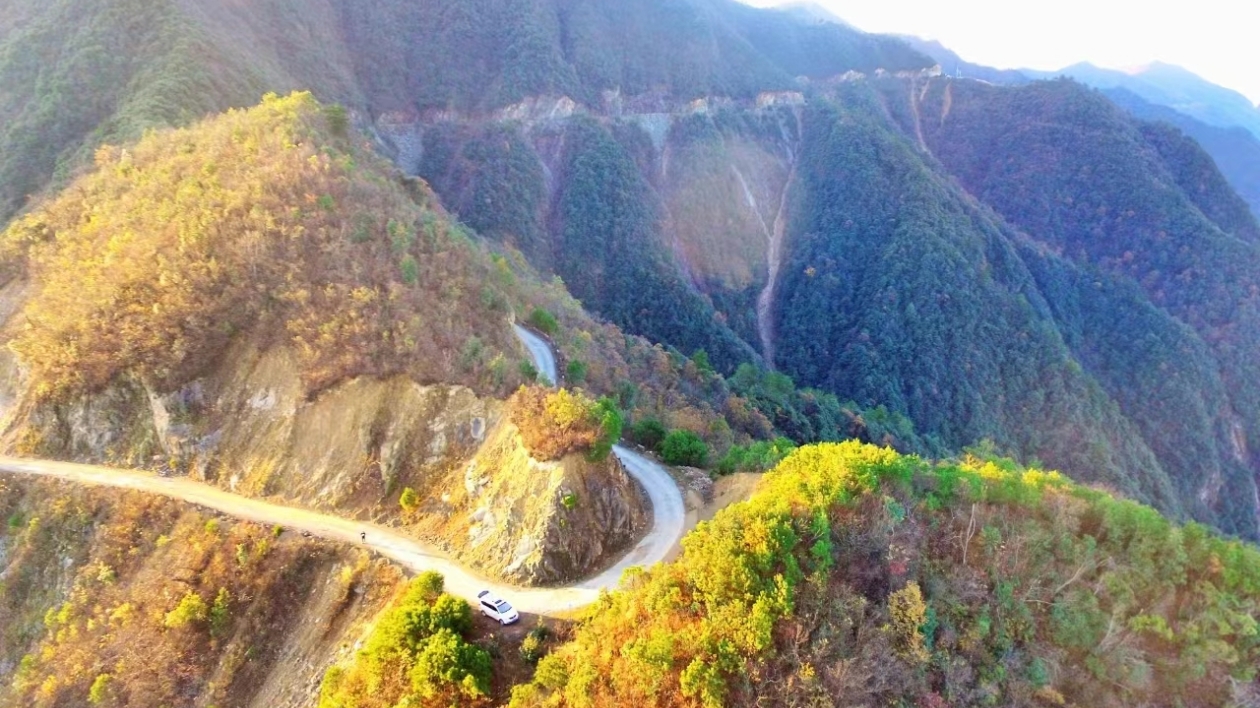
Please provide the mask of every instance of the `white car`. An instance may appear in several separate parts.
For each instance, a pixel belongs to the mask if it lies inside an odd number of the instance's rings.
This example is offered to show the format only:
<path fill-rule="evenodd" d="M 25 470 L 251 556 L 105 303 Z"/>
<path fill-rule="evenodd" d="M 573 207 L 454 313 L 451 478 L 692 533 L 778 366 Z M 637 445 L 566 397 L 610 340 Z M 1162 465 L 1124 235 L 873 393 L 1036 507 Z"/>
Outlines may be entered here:
<path fill-rule="evenodd" d="M 482 614 L 504 625 L 512 624 L 520 619 L 519 613 L 506 601 L 496 596 L 488 590 L 484 590 L 478 593 L 479 606 Z"/>

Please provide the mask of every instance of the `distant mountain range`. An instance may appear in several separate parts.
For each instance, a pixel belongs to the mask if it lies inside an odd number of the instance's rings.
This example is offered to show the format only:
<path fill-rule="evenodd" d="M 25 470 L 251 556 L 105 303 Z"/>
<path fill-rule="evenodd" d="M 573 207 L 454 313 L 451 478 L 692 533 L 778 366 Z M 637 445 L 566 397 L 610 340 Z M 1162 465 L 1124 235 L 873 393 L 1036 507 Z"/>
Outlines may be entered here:
<path fill-rule="evenodd" d="M 1080 63 L 1057 71 L 1045 72 L 1026 70 L 1022 72 L 1032 78 L 1052 78 L 1058 76 L 1067 76 L 1099 89 L 1125 89 L 1153 104 L 1166 106 L 1209 125 L 1220 127 L 1243 127 L 1260 138 L 1260 110 L 1239 92 L 1212 83 L 1183 68 L 1165 63 L 1156 62 L 1134 72 L 1127 72 L 1101 68 L 1088 63 Z"/>
<path fill-rule="evenodd" d="M 1022 85 L 1034 80 L 1055 78 L 1065 76 L 1100 90 L 1122 89 L 1150 104 L 1167 107 L 1209 126 L 1229 128 L 1242 127 L 1260 139 L 1260 109 L 1241 93 L 1213 83 L 1179 66 L 1157 62 L 1130 72 L 1103 68 L 1084 62 L 1053 71 L 1026 69 L 999 69 L 966 61 L 961 56 L 938 41 L 909 36 L 901 36 L 909 45 L 938 62 L 944 74 L 958 78 L 971 78 L 1004 85 Z"/>
<path fill-rule="evenodd" d="M 774 9 L 783 11 L 798 19 L 814 23 L 826 23 L 835 24 L 852 29 L 850 24 L 824 7 L 814 2 L 802 1 L 804 2 L 790 2 L 779 5 Z"/>
<path fill-rule="evenodd" d="M 1003 70 L 969 62 L 937 41 L 903 35 L 909 45 L 938 62 L 944 75 L 1008 86 L 1021 86 L 1036 80 L 1065 76 L 1100 90 L 1115 103 L 1142 120 L 1160 121 L 1174 125 L 1201 145 L 1217 164 L 1221 172 L 1255 214 L 1260 215 L 1260 112 L 1243 94 L 1211 83 L 1180 67 L 1159 63 L 1151 64 L 1135 74 L 1100 68 L 1086 62 L 1057 71 Z"/>

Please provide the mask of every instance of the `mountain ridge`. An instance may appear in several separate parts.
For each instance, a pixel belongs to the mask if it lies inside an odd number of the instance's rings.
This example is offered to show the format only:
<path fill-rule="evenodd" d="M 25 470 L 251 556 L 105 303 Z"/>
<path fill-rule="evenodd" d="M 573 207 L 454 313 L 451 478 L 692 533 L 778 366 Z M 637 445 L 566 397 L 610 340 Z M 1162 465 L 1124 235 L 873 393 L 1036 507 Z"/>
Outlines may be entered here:
<path fill-rule="evenodd" d="M 329 0 L 299 14 L 293 1 L 265 7 L 199 6 L 210 24 L 192 25 L 200 42 L 247 20 L 249 42 L 276 48 L 266 37 L 327 29 L 334 42 L 262 60 L 251 80 L 282 82 L 326 72 L 323 95 L 348 91 L 349 120 L 395 147 L 399 165 L 429 181 L 444 207 L 493 240 L 520 249 L 541 273 L 558 276 L 595 315 L 730 375 L 771 362 L 840 408 L 879 410 L 914 422 L 920 451 L 943 453 L 986 439 L 1022 457 L 1049 459 L 1082 479 L 1105 480 L 1174 514 L 1191 514 L 1248 536 L 1260 533 L 1245 506 L 1254 485 L 1229 449 L 1232 409 L 1204 402 L 1205 412 L 1184 417 L 1219 441 L 1213 460 L 1196 469 L 1160 443 L 1155 420 L 1132 403 L 1158 383 L 1153 369 L 1134 379 L 1115 368 L 1138 354 L 1134 346 L 1092 326 L 1108 309 L 1091 306 L 1085 328 L 1060 315 L 1084 282 L 1075 271 L 1105 270 L 1122 290 L 1134 282 L 1159 315 L 1183 323 L 1211 310 L 1192 337 L 1217 343 L 1196 353 L 1185 370 L 1209 371 L 1217 357 L 1229 357 L 1229 396 L 1249 400 L 1246 297 L 1221 297 L 1232 304 L 1183 310 L 1162 301 L 1188 291 L 1165 273 L 1118 272 L 1111 261 L 1159 248 L 1162 230 L 1143 211 L 1204 236 L 1203 248 L 1246 282 L 1250 247 L 1219 237 L 1218 228 L 1239 234 L 1255 230 L 1198 146 L 1138 125 L 1054 82 L 979 93 L 972 82 L 936 77 L 935 62 L 901 42 L 717 0 L 671 3 L 672 30 L 647 21 L 659 0 L 637 0 L 610 15 L 584 3 L 560 6 L 548 0 L 479 0 L 475 3 L 341 5 Z M 1064 177 L 1051 192 L 1037 171 L 1027 166 L 993 188 L 976 182 L 969 158 L 940 139 L 975 102 L 1003 112 L 1038 99 L 1067 142 L 1044 157 L 1113 178 L 1122 164 L 1159 182 L 1155 200 L 1114 192 L 1135 216 L 1126 252 L 1057 253 L 1070 262 L 1053 278 L 1033 279 L 1017 233 L 1062 250 L 1063 229 L 1093 222 L 1079 214 L 1077 185 Z M 839 436 L 844 424 L 819 425 L 774 409 L 766 396 L 761 414 L 814 436 Z M 745 418 L 744 430 L 696 429 L 721 448 L 762 423 Z M 998 140 L 997 127 L 968 126 L 967 142 Z M 613 21 L 630 28 L 624 44 L 599 40 Z M 1098 131 L 1105 149 L 1088 153 L 1085 129 Z M 863 223 L 882 240 L 856 239 L 850 224 Z M 1205 493 L 1228 475 L 1239 493 Z M 823 162 L 805 136 L 832 144 Z M 1182 342 L 1178 323 L 1169 322 L 1167 342 Z M 1250 404 L 1238 404 L 1243 428 L 1249 428 Z M 807 155 L 817 164 L 808 176 L 797 170 Z M 995 314 L 994 326 L 981 329 L 980 312 Z M 1029 361 L 1042 361 L 1049 378 L 1043 381 Z M 485 48 L 498 35 L 520 41 Z M 1000 140 L 1015 144 L 1026 139 L 1016 130 Z M 836 184 L 838 174 L 849 174 L 853 188 Z M 451 62 L 462 50 L 476 62 Z M 839 99 L 844 111 L 819 110 Z M 709 411 L 723 408 L 712 393 Z"/>
<path fill-rule="evenodd" d="M 1027 75 L 1039 78 L 1053 78 L 1057 76 L 1069 76 L 1100 89 L 1124 88 L 1152 103 L 1168 106 L 1205 123 L 1220 127 L 1242 127 L 1260 138 L 1260 109 L 1239 92 L 1210 82 L 1180 66 L 1156 62 L 1131 72 L 1101 68 L 1086 61 L 1055 71 L 1023 70 Z"/>
<path fill-rule="evenodd" d="M 347 518 L 338 533 L 353 540 L 368 519 L 435 544 L 482 573 L 540 583 L 581 576 L 621 554 L 647 519 L 629 473 L 644 481 L 659 531 L 572 593 L 522 590 L 521 608 L 555 609 L 569 597 L 596 600 L 574 620 L 497 627 L 464 600 L 482 585 L 474 573 L 422 574 L 410 582 L 365 555 L 133 495 L 63 494 L 64 486 L 1 482 L 0 571 L 0 699 L 42 705 L 268 705 L 280 694 L 323 708 L 642 705 L 1065 706 L 1205 708 L 1260 700 L 1260 553 L 1260 224 L 1203 147 L 1171 125 L 1134 117 L 1098 91 L 1068 79 L 1006 85 L 954 76 L 903 41 L 721 0 L 276 0 L 266 3 L 16 0 L 0 9 L 1 204 L 0 311 L 0 447 L 23 454 L 157 470 Z M 627 563 L 664 556 L 684 517 L 710 519 L 685 538 L 677 562 L 620 573 Z M 615 443 L 624 437 L 680 467 L 673 476 Z M 714 512 L 765 472 L 752 498 Z M 137 648 L 157 646 L 156 664 L 137 660 Z M 621 590 L 594 589 L 621 575 Z"/>

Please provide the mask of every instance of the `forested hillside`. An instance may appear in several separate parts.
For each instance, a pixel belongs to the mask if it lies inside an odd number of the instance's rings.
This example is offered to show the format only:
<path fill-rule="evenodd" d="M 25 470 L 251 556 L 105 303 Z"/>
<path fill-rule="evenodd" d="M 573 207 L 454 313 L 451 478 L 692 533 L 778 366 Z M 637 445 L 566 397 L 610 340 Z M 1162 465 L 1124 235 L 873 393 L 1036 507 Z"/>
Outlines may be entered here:
<path fill-rule="evenodd" d="M 414 112 L 429 109 L 493 109 L 539 95 L 565 95 L 597 105 L 606 91 L 687 99 L 713 94 L 750 98 L 765 90 L 791 88 L 795 76 L 829 76 L 851 70 L 921 68 L 931 62 L 901 43 L 837 26 L 815 26 L 725 0 L 682 2 L 643 0 L 618 4 L 614 13 L 598 3 L 548 0 L 403 1 L 291 0 L 264 4 L 115 0 L 105 2 L 13 0 L 0 11 L 0 217 L 5 219 L 45 186 L 54 173 L 82 165 L 101 141 L 137 138 L 147 127 L 184 124 L 213 112 L 253 104 L 264 91 L 314 90 L 320 99 L 341 102 L 374 116 L 393 111 Z"/>
<path fill-rule="evenodd" d="M 718 449 L 787 431 L 800 442 L 837 439 L 847 429 L 888 431 L 905 448 L 944 454 L 983 440 L 1160 507 L 1252 538 L 1260 534 L 1254 449 L 1260 428 L 1255 300 L 1258 224 L 1213 161 L 1193 141 L 1167 126 L 1142 123 L 1075 83 L 1054 82 L 1011 88 L 937 76 L 931 60 L 900 40 L 863 34 L 843 25 L 721 0 L 639 0 L 616 4 L 530 0 L 422 1 L 285 0 L 265 4 L 160 2 L 138 10 L 116 0 L 77 13 L 77 0 L 40 4 L 19 0 L 0 11 L 0 95 L 4 95 L 3 217 L 21 209 L 26 197 L 88 165 L 98 143 L 250 101 L 267 89 L 310 88 L 319 99 L 345 103 L 348 136 L 359 127 L 406 172 L 428 181 L 443 207 L 478 234 L 518 249 L 529 260 L 484 267 L 562 279 L 561 290 L 511 302 L 524 316 L 545 299 L 564 322 L 555 335 L 578 375 L 647 417 L 674 419 Z M 501 353 L 501 334 L 451 338 L 452 358 L 394 366 L 375 340 L 370 361 L 337 360 L 325 369 L 387 374 L 442 363 L 428 378 L 507 387 L 519 372 Z M 231 333 L 197 325 L 173 339 L 209 332 L 178 359 L 193 370 L 200 347 L 221 348 Z M 788 375 L 771 395 L 734 374 L 744 366 Z M 472 286 L 457 293 L 474 313 L 504 306 Z M 16 343 L 50 353 L 48 318 Z M 169 353 L 147 351 L 145 376 L 167 376 Z M 600 330 L 558 292 L 566 291 L 618 330 Z M 615 342 L 622 331 L 663 345 L 659 352 Z M 653 377 L 652 396 L 634 394 L 635 376 Z M 516 298 L 502 273 L 488 279 Z M 73 377 L 109 375 L 94 364 Z M 458 365 L 466 354 L 486 369 Z M 411 280 L 409 260 L 396 275 Z"/>
<path fill-rule="evenodd" d="M 512 706 L 642 705 L 646 706 L 867 705 L 969 706 L 1246 706 L 1260 698 L 1257 669 L 1260 664 L 1260 551 L 1243 543 L 1221 540 L 1201 525 L 1176 526 L 1144 506 L 1073 484 L 1057 474 L 1019 467 L 1007 460 L 968 457 L 957 463 L 933 464 L 878 448 L 849 443 L 803 447 L 766 476 L 751 500 L 726 510 L 687 537 L 679 560 L 629 577 L 626 586 L 589 610 L 571 641 L 541 660 L 532 683 L 514 689 Z"/>
<path fill-rule="evenodd" d="M 1220 171 L 1240 197 L 1246 201 L 1254 215 L 1260 216 L 1260 137 L 1242 127 L 1221 127 L 1208 124 L 1169 108 L 1150 103 L 1126 89 L 1118 88 L 1103 92 L 1111 100 L 1143 120 L 1166 123 L 1176 127 L 1200 145 L 1211 157 Z"/>
<path fill-rule="evenodd" d="M 1097 337 L 1079 338 L 1072 345 L 1081 361 L 1144 432 L 1153 447 L 1164 447 L 1160 461 L 1187 490 L 1197 486 L 1225 528 L 1255 536 L 1256 463 L 1246 443 L 1260 433 L 1260 399 L 1255 384 L 1260 368 L 1254 345 L 1260 336 L 1260 252 L 1256 240 L 1256 222 L 1224 184 L 1196 146 L 1165 128 L 1138 124 L 1099 95 L 1065 80 L 1016 89 L 999 89 L 972 83 L 937 86 L 924 105 L 926 138 L 934 153 L 970 191 L 988 203 L 1034 242 L 1090 275 L 1075 277 L 1077 294 L 1066 280 L 1042 269 L 1037 282 L 1053 307 L 1085 327 L 1097 327 Z M 1071 304 L 1095 299 L 1108 290 L 1148 302 L 1148 316 L 1134 320 L 1113 300 L 1089 314 Z M 1182 395 L 1172 395 L 1167 387 L 1184 381 Z"/>
<path fill-rule="evenodd" d="M 256 101 L 265 85 L 232 65 L 212 44 L 201 41 L 171 2 L 117 0 L 105 3 L 85 3 L 74 0 L 14 0 L 0 11 L 0 152 L 0 220 L 6 220 L 32 196 L 39 194 L 55 171 L 63 173 L 90 160 L 91 149 L 102 141 L 137 137 L 148 127 L 184 123 L 235 104 Z"/>
<path fill-rule="evenodd" d="M 248 496 L 272 496 L 350 516 L 395 520 L 484 571 L 535 584 L 583 576 L 633 542 L 647 518 L 637 489 L 607 451 L 621 436 L 623 414 L 678 429 L 716 457 L 774 437 L 774 428 L 756 404 L 733 390 L 701 354 L 691 359 L 593 320 L 558 282 L 543 283 L 517 251 L 500 250 L 448 218 L 424 184 L 401 174 L 368 148 L 341 108 L 322 106 L 307 93 L 294 93 L 180 129 L 153 132 L 135 144 L 99 148 L 92 168 L 58 196 L 17 219 L 0 237 L 0 309 L 6 346 L 0 353 L 0 399 L 5 453 L 177 471 Z M 560 397 L 561 423 L 538 430 L 546 417 L 518 420 L 500 400 L 538 376 L 511 331 L 515 317 L 553 339 L 564 364 L 564 383 L 592 392 Z M 535 438 L 589 418 L 607 431 L 549 455 Z M 469 532 L 492 502 L 506 523 L 490 525 L 471 542 Z M 557 512 L 577 489 L 587 498 L 580 509 Z M 464 475 L 475 472 L 480 482 L 470 493 Z M 854 424 L 847 433 L 861 435 L 869 428 Z"/>
<path fill-rule="evenodd" d="M 780 363 L 784 370 L 807 385 L 843 392 L 862 403 L 879 402 L 905 414 L 952 450 L 986 437 L 1007 448 L 1038 455 L 1054 468 L 1071 469 L 1082 478 L 1100 481 L 1173 511 L 1182 505 L 1150 451 L 1070 354 L 1026 265 L 1016 251 L 1012 232 L 924 164 L 911 145 L 885 123 L 869 118 L 876 96 L 858 86 L 833 105 L 821 104 L 806 113 L 801 180 L 801 217 L 796 223 L 779 306 Z"/>
<path fill-rule="evenodd" d="M 268 98 L 256 110 L 232 112 L 198 128 L 152 135 L 131 147 L 98 149 L 93 172 L 70 190 L 17 221 L 4 237 L 5 271 L 35 284 L 10 346 L 30 369 L 29 379 L 36 401 L 56 403 L 99 391 L 120 378 L 133 377 L 156 391 L 171 391 L 207 372 L 239 335 L 277 339 L 296 348 L 308 397 L 346 378 L 364 375 L 383 377 L 403 372 L 420 382 L 452 381 L 491 391 L 512 386 L 504 353 L 511 350 L 505 295 L 495 289 L 490 260 L 430 209 L 423 190 L 413 196 L 387 179 L 377 157 L 363 150 L 340 108 L 323 109 L 306 93 Z M 460 363 L 443 353 L 462 350 L 473 338 L 481 343 L 477 358 Z"/>
<path fill-rule="evenodd" d="M 171 500 L 135 492 L 112 491 L 0 476 L 0 559 L 4 559 L 0 599 L 0 704 L 11 706 L 76 706 L 311 705 L 318 694 L 319 675 L 344 642 L 354 642 L 403 581 L 398 569 L 359 550 L 305 538 L 295 532 L 216 517 Z"/>
<path fill-rule="evenodd" d="M 1101 90 L 1126 89 L 1155 104 L 1172 108 L 1206 124 L 1221 127 L 1242 127 L 1260 138 L 1260 111 L 1246 96 L 1235 90 L 1214 84 L 1188 70 L 1178 66 L 1156 61 L 1145 66 L 1123 71 L 1104 68 L 1083 62 L 1052 72 L 1025 71 L 1030 76 L 1036 78 L 1049 78 L 1066 76 Z"/>
<path fill-rule="evenodd" d="M 575 577 L 631 542 L 646 516 L 639 493 L 607 451 L 623 435 L 676 465 L 768 474 L 757 496 L 697 528 L 678 562 L 630 575 L 626 589 L 605 597 L 511 699 L 515 705 L 911 705 L 1246 706 L 1258 703 L 1260 559 L 1248 541 L 1260 539 L 1260 237 L 1244 166 L 1218 157 L 1253 142 L 1115 103 L 1070 79 L 1004 86 L 946 76 L 912 46 L 801 12 L 758 10 L 730 0 L 99 0 L 11 0 L 0 7 L 0 397 L 6 452 L 171 469 L 238 492 L 409 527 L 489 573 L 516 562 L 518 547 L 551 554 L 568 534 L 594 548 L 581 563 L 527 579 Z M 0 671 L 9 697 L 31 704 L 225 704 L 255 694 L 274 658 L 242 639 L 292 627 L 276 610 L 346 559 L 338 552 L 255 528 L 178 515 L 168 503 L 5 489 L 0 496 Z M 365 647 L 327 675 L 321 706 L 489 702 L 494 658 L 473 641 L 468 611 L 426 576 L 406 590 Z M 612 540 L 595 507 L 561 515 L 602 458 L 625 522 Z M 519 323 L 550 339 L 566 392 L 520 387 L 539 378 L 511 329 Z M 510 539 L 466 553 L 493 499 Z M 352 605 L 358 565 L 324 580 L 319 597 Z M 134 654 L 149 635 L 160 638 L 160 660 Z M 550 536 L 521 537 L 531 517 Z"/>

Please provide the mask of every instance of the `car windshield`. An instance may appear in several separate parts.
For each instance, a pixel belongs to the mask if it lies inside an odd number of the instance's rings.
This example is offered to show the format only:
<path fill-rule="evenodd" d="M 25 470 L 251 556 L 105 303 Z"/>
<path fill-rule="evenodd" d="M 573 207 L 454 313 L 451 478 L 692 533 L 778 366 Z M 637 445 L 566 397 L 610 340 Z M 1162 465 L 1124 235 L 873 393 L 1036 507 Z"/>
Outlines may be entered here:
<path fill-rule="evenodd" d="M 501 613 L 505 613 L 511 611 L 512 609 L 511 605 L 505 601 L 498 601 L 497 608 Z"/>

